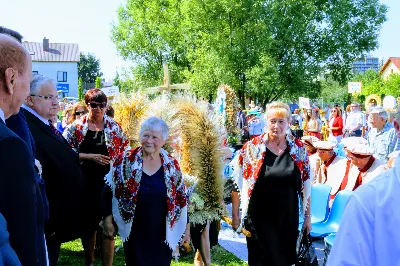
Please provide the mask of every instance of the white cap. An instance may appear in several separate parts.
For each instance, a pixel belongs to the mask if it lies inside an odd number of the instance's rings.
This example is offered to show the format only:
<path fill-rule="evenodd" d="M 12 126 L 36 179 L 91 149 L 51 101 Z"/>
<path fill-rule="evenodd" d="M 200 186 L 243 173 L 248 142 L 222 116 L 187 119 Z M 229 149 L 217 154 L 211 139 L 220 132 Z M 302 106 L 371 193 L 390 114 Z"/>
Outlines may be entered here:
<path fill-rule="evenodd" d="M 360 144 L 355 144 L 348 146 L 346 149 L 354 155 L 360 155 L 355 157 L 361 158 L 370 156 L 374 154 L 374 149 L 366 145 Z"/>
<path fill-rule="evenodd" d="M 317 137 L 313 136 L 303 136 L 301 139 L 302 142 L 314 146 L 314 143 L 320 141 Z"/>
<path fill-rule="evenodd" d="M 349 145 L 360 144 L 366 145 L 367 144 L 367 140 L 361 137 L 349 137 L 345 138 L 342 138 L 341 143 L 345 146 L 343 147 L 348 147 Z"/>
<path fill-rule="evenodd" d="M 319 142 L 315 142 L 314 145 L 315 148 L 323 150 L 332 150 L 336 147 L 336 143 L 328 141 L 317 141 Z"/>

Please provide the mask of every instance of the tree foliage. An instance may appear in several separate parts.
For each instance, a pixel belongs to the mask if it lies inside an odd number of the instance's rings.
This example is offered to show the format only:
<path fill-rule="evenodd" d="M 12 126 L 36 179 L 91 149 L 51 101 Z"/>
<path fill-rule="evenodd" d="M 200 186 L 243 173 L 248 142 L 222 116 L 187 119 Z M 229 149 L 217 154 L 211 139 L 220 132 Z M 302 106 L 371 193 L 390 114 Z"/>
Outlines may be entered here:
<path fill-rule="evenodd" d="M 88 53 L 89 54 L 80 53 L 80 62 L 78 62 L 78 76 L 80 79 L 81 77 L 83 82 L 88 83 L 94 83 L 97 77 L 101 77 L 103 74 L 100 70 L 100 60 L 93 55 L 94 54 Z"/>
<path fill-rule="evenodd" d="M 83 82 L 81 77 L 79 77 L 78 80 L 78 97 L 79 101 L 83 101 L 84 97 L 83 85 L 82 82 Z"/>
<path fill-rule="evenodd" d="M 350 81 L 362 82 L 362 88 L 361 95 L 367 96 L 371 94 L 384 95 L 400 96 L 400 74 L 392 74 L 385 80 L 380 76 L 378 72 L 372 69 L 370 69 L 362 73 L 356 74 Z"/>
<path fill-rule="evenodd" d="M 333 79 L 343 83 L 349 78 L 351 63 L 357 58 L 377 47 L 377 37 L 382 23 L 386 20 L 385 16 L 387 9 L 379 0 L 337 0 L 333 1 L 311 0 L 229 0 L 129 0 L 118 11 L 118 22 L 112 26 L 112 38 L 119 52 L 123 58 L 134 61 L 136 66 L 132 70 L 134 77 L 134 86 L 143 88 L 159 85 L 162 81 L 162 64 L 166 62 L 170 67 L 171 79 L 172 83 L 189 82 L 193 90 L 200 96 L 211 98 L 215 95 L 218 85 L 222 83 L 228 84 L 235 89 L 242 103 L 246 95 L 265 103 L 283 96 L 293 96 L 309 94 L 315 95 L 321 91 L 321 83 L 316 81 L 321 73 L 329 72 Z"/>
<path fill-rule="evenodd" d="M 95 88 L 102 88 L 102 81 L 101 77 L 97 77 L 95 80 Z"/>

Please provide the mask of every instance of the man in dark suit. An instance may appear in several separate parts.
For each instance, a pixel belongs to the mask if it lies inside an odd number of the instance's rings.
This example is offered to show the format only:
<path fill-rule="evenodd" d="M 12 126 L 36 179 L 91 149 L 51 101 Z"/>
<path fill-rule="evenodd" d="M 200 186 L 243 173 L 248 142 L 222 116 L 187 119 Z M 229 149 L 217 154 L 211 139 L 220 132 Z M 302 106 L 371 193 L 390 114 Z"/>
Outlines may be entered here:
<path fill-rule="evenodd" d="M 42 266 L 47 265 L 46 249 L 44 241 L 44 210 L 41 193 L 37 183 L 37 173 L 34 168 L 32 155 L 25 142 L 9 129 L 4 123 L 5 119 L 18 112 L 21 105 L 29 94 L 29 82 L 32 77 L 32 64 L 30 55 L 21 44 L 9 36 L 0 33 L 0 149 L 0 211 L 7 222 L 11 246 L 15 251 L 22 265 L 35 265 Z"/>
<path fill-rule="evenodd" d="M 53 79 L 39 75 L 35 75 L 30 84 L 30 94 L 27 98 L 26 103 L 23 107 L 25 116 L 30 130 L 34 138 L 36 145 L 36 157 L 42 165 L 43 169 L 42 177 L 46 184 L 46 192 L 50 208 L 49 222 L 45 226 L 45 231 L 49 257 L 50 266 L 56 265 L 59 255 L 61 243 L 73 240 L 81 236 L 80 230 L 82 222 L 81 217 L 83 201 L 83 189 L 84 183 L 83 176 L 81 172 L 78 154 L 71 148 L 59 132 L 55 129 L 54 125 L 50 122 L 57 114 L 59 107 L 55 82 Z"/>

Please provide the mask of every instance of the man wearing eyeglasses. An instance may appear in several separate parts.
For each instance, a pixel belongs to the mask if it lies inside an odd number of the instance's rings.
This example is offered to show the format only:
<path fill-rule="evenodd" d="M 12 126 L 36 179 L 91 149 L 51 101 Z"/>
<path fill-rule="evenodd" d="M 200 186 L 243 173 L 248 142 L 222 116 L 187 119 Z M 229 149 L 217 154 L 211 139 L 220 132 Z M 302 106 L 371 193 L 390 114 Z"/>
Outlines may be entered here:
<path fill-rule="evenodd" d="M 333 199 L 337 192 L 345 174 L 346 167 L 347 163 L 346 159 L 338 155 L 333 151 L 337 144 L 329 141 L 319 141 L 314 143 L 314 147 L 317 148 L 317 153 L 322 163 L 318 168 L 316 174 L 316 183 L 328 184 L 332 187 L 331 194 L 331 199 Z"/>
<path fill-rule="evenodd" d="M 385 163 L 378 159 L 373 156 L 375 150 L 365 144 L 358 144 L 350 143 L 346 148 L 346 154 L 347 158 L 350 162 L 350 167 L 346 169 L 346 173 L 342 182 L 340 186 L 340 190 L 348 190 L 352 191 L 356 189 L 360 186 L 367 183 L 380 174 L 386 171 Z"/>
<path fill-rule="evenodd" d="M 84 182 L 77 153 L 73 150 L 55 127 L 52 122 L 59 110 L 59 104 L 55 81 L 53 79 L 40 75 L 36 75 L 32 80 L 30 84 L 30 92 L 25 104 L 23 106 L 28 125 L 34 138 L 36 145 L 36 157 L 41 162 L 43 170 L 42 176 L 46 184 L 46 191 L 50 207 L 49 216 L 49 221 L 45 226 L 46 243 L 47 243 L 50 266 L 56 265 L 59 257 L 61 243 L 73 240 L 80 237 L 81 220 L 83 196 L 83 188 Z"/>

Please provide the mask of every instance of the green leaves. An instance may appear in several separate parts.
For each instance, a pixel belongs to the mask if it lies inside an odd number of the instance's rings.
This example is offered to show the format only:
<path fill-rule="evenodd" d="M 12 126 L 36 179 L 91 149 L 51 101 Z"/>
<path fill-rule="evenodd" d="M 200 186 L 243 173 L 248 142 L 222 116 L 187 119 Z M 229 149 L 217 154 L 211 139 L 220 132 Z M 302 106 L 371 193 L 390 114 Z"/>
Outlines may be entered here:
<path fill-rule="evenodd" d="M 86 83 L 94 83 L 96 79 L 96 77 L 100 77 L 104 74 L 100 72 L 100 60 L 96 58 L 93 54 L 88 53 L 88 54 L 81 53 L 80 56 L 80 62 L 78 62 L 78 74 L 79 78 L 82 78 L 82 81 Z"/>
<path fill-rule="evenodd" d="M 264 103 L 278 98 L 302 95 L 316 95 L 321 89 L 321 84 L 315 81 L 328 72 L 333 79 L 343 85 L 347 82 L 351 69 L 352 61 L 377 47 L 377 38 L 382 23 L 386 20 L 385 16 L 387 9 L 379 0 L 335 0 L 329 1 L 315 0 L 149 0 L 130 0 L 118 10 L 118 22 L 113 26 L 111 35 L 122 58 L 136 62 L 133 69 L 134 83 L 138 86 L 150 87 L 162 84 L 162 63 L 169 63 L 172 83 L 188 82 L 198 96 L 213 98 L 219 84 L 224 83 L 234 87 L 243 103 L 245 95 Z"/>

